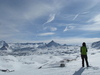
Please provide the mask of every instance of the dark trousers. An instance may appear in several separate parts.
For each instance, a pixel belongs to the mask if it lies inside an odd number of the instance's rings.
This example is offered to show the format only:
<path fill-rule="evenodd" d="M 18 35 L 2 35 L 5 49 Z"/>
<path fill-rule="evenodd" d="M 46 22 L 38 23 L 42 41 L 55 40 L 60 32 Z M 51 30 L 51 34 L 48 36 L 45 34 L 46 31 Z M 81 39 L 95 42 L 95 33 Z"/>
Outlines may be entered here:
<path fill-rule="evenodd" d="M 82 63 L 82 67 L 84 67 L 84 59 L 88 68 L 89 67 L 88 60 L 88 59 L 87 55 L 81 55 Z"/>

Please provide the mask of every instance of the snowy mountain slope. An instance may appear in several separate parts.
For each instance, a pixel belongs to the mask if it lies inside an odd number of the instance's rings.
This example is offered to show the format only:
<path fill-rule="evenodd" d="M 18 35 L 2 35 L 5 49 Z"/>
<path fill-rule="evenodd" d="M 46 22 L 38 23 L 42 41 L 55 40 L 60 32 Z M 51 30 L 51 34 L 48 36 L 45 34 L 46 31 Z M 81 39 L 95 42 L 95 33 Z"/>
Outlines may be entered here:
<path fill-rule="evenodd" d="M 10 46 L 4 41 L 0 41 L 0 50 L 8 50 L 6 49 Z"/>
<path fill-rule="evenodd" d="M 96 41 L 98 42 L 93 42 L 91 46 L 93 48 L 100 49 L 100 41 Z"/>

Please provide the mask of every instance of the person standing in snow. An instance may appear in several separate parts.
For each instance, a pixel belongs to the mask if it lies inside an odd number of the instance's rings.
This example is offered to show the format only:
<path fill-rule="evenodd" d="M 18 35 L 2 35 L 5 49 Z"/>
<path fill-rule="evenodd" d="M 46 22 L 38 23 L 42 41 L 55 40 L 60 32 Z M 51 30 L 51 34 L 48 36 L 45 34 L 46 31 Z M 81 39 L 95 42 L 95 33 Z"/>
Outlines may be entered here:
<path fill-rule="evenodd" d="M 80 49 L 82 62 L 82 67 L 84 67 L 84 59 L 88 68 L 89 67 L 87 54 L 88 50 L 87 49 L 86 44 L 87 43 L 83 42 L 81 48 Z"/>

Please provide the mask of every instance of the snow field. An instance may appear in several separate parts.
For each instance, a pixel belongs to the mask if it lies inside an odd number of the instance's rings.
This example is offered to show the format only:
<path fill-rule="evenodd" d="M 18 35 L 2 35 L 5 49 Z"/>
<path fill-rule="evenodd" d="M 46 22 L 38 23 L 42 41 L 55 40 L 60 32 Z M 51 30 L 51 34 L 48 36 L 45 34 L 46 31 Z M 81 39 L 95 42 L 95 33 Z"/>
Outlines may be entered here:
<path fill-rule="evenodd" d="M 45 54 L 41 55 L 37 55 L 23 56 L 17 56 L 15 57 L 10 55 L 6 56 L 0 56 L 0 69 L 4 69 L 15 70 L 14 72 L 1 72 L 0 70 L 0 75 L 100 75 L 100 50 L 90 49 L 88 51 L 88 57 L 89 63 L 91 67 L 87 68 L 88 67 L 81 68 L 81 62 L 80 53 L 69 54 L 54 56 L 56 55 Z M 66 65 L 66 67 L 59 67 L 62 60 L 64 60 L 64 62 Z M 38 69 L 41 65 L 43 67 L 39 69 Z M 68 59 L 69 61 L 69 62 L 67 61 Z"/>

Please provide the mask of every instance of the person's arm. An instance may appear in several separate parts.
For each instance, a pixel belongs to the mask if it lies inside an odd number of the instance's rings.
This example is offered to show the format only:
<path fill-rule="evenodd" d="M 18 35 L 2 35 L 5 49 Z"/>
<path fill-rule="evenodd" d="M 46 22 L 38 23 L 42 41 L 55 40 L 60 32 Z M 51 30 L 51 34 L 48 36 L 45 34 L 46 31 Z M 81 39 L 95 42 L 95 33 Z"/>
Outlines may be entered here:
<path fill-rule="evenodd" d="M 82 47 L 80 47 L 80 52 L 82 52 Z"/>
<path fill-rule="evenodd" d="M 86 48 L 86 52 L 88 52 L 87 47 Z"/>

